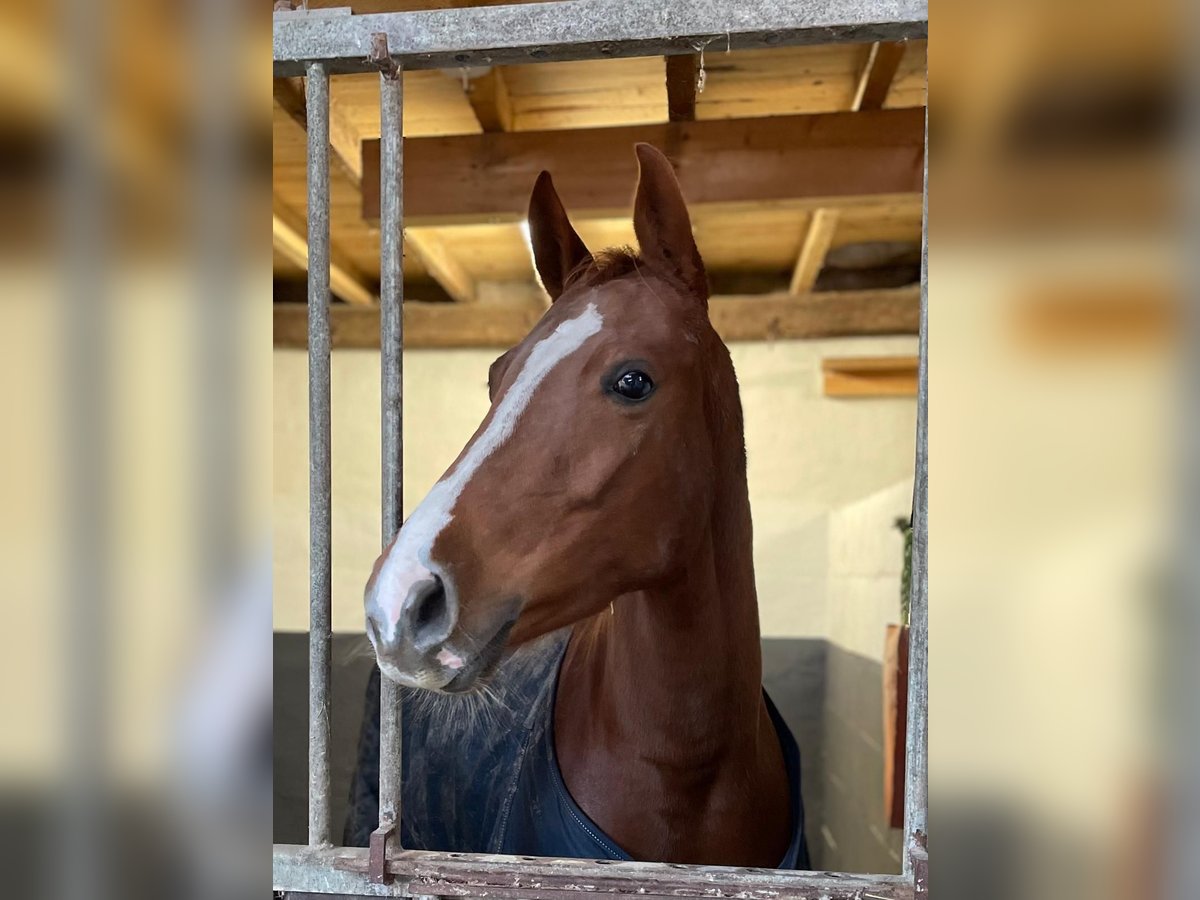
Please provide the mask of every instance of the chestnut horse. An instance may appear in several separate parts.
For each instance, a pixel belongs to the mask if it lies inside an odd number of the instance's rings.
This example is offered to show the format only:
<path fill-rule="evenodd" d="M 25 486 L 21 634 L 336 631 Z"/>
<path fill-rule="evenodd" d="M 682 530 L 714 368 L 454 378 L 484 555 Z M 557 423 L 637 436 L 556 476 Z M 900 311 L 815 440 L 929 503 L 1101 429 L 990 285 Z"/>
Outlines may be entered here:
<path fill-rule="evenodd" d="M 641 255 L 612 250 L 592 256 L 573 228 L 546 172 L 532 193 L 528 222 L 537 269 L 553 303 L 529 336 L 494 362 L 489 373 L 490 410 L 470 441 L 377 561 L 365 592 L 367 628 L 381 673 L 415 692 L 490 697 L 470 707 L 405 702 L 404 847 L 755 866 L 807 867 L 796 744 L 761 687 L 761 655 L 741 408 L 731 357 L 709 321 L 707 280 L 681 191 L 667 158 L 643 143 L 633 219 Z M 373 786 L 360 770 L 351 835 L 361 842 L 373 822 Z M 367 716 L 359 768 L 368 773 L 377 744 L 376 717 Z"/>

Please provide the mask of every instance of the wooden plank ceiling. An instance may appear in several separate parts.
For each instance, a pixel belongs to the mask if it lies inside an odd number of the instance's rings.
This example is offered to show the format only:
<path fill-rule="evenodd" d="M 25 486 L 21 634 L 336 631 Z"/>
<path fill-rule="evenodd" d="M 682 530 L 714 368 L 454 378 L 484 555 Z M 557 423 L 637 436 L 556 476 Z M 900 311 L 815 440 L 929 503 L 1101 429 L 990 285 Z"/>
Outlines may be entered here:
<path fill-rule="evenodd" d="M 713 278 L 716 295 L 803 293 L 901 288 L 916 281 L 921 222 L 920 175 L 921 107 L 925 102 L 925 44 L 880 45 L 848 44 L 727 53 L 716 40 L 698 54 L 669 62 L 661 57 L 405 73 L 404 121 L 410 214 L 405 246 L 405 297 L 416 301 L 524 305 L 521 315 L 545 300 L 532 268 L 519 210 L 538 166 L 552 169 L 585 242 L 592 248 L 635 243 L 629 216 L 635 168 L 631 145 L 594 198 L 581 186 L 592 172 L 602 181 L 601 156 L 588 157 L 581 147 L 617 156 L 618 127 L 641 126 L 676 160 L 692 205 L 695 237 Z M 346 75 L 331 78 L 331 234 L 338 299 L 352 303 L 376 302 L 379 275 L 378 205 L 363 201 L 377 186 L 378 75 Z M 276 299 L 303 298 L 303 220 L 306 204 L 303 84 L 298 80 L 276 80 L 273 123 Z M 456 5 L 453 0 L 351 2 L 356 13 Z M 484 190 L 460 169 L 483 154 L 488 161 L 484 176 L 504 185 Z M 685 150 L 692 128 L 710 151 Z M 766 181 L 750 177 L 756 167 L 770 173 Z M 310 7 L 346 4 L 311 0 Z"/>

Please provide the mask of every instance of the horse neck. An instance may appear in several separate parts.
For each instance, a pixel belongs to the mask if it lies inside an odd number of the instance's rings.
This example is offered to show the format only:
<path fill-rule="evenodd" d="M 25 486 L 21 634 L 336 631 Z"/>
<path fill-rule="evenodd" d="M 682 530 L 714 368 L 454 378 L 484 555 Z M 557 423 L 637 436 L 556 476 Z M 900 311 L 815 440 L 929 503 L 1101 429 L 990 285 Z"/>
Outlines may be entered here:
<path fill-rule="evenodd" d="M 564 669 L 568 678 L 584 669 L 592 714 L 604 711 L 591 721 L 608 732 L 608 745 L 636 751 L 637 757 L 674 765 L 711 765 L 724 759 L 732 763 L 741 749 L 753 750 L 761 703 L 761 651 L 752 565 L 748 556 L 718 549 L 718 530 L 713 529 L 677 583 L 616 598 L 609 611 L 576 627 Z"/>
<path fill-rule="evenodd" d="M 668 584 L 615 599 L 610 610 L 576 626 L 561 669 L 554 727 L 560 767 L 572 795 L 594 821 L 635 858 L 677 862 L 767 866 L 779 863 L 790 835 L 786 769 L 777 737 L 761 693 L 761 655 L 741 417 L 731 365 L 725 367 L 711 396 L 733 398 L 733 406 L 706 409 L 715 452 L 714 500 L 706 527 L 691 558 L 681 561 L 678 578 Z"/>
<path fill-rule="evenodd" d="M 606 732 L 604 745 L 673 765 L 744 764 L 746 754 L 755 754 L 763 722 L 761 692 L 761 646 L 752 554 L 752 537 L 739 408 L 718 417 L 729 430 L 717 446 L 715 492 L 710 521 L 694 555 L 679 567 L 680 576 L 669 584 L 614 599 L 610 609 L 575 627 L 562 675 L 572 693 L 581 688 L 586 695 L 587 721 L 574 720 L 575 727 Z"/>

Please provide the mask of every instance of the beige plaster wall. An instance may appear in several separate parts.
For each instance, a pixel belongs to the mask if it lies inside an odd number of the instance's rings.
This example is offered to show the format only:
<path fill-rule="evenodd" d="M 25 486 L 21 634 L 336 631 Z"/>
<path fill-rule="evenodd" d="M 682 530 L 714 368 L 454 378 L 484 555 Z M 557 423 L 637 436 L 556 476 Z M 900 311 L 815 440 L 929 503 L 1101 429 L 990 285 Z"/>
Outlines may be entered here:
<path fill-rule="evenodd" d="M 823 718 L 821 727 L 819 824 L 814 830 L 810 821 L 810 848 L 825 868 L 837 871 L 900 872 L 901 830 L 891 828 L 883 807 L 883 781 L 882 666 L 886 626 L 900 622 L 900 591 L 903 563 L 903 538 L 894 521 L 910 514 L 913 484 L 912 476 L 831 512 L 828 517 L 827 600 L 829 613 L 825 667 Z"/>

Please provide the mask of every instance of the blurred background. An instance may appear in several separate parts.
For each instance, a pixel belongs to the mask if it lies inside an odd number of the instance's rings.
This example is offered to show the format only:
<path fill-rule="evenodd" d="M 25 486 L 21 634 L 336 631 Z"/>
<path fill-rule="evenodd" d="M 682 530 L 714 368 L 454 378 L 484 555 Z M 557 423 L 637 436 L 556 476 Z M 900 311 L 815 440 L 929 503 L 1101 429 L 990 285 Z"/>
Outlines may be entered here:
<path fill-rule="evenodd" d="M 268 890 L 272 814 L 272 653 L 304 627 L 304 373 L 290 305 L 305 257 L 295 238 L 296 120 L 287 82 L 271 82 L 269 5 L 217 0 L 27 4 L 4 0 L 0 9 L 0 344 L 6 413 L 0 451 L 0 562 L 6 616 L 0 639 L 0 864 L 16 896 L 259 895 Z M 1016 2 L 932 4 L 929 44 L 902 48 L 876 114 L 920 115 L 928 60 L 930 117 L 930 838 L 934 889 L 950 897 L 1194 897 L 1197 877 L 1197 638 L 1193 413 L 1187 282 L 1194 190 L 1192 10 L 1166 3 Z M 893 322 L 883 334 L 817 338 L 726 319 L 746 398 L 765 635 L 793 646 L 821 644 L 821 709 L 817 782 L 831 787 L 854 748 L 830 755 L 828 710 L 849 717 L 877 673 L 847 676 L 863 660 L 883 666 L 884 626 L 898 618 L 901 534 L 911 473 L 913 335 Z M 760 308 L 774 297 L 909 290 L 921 211 L 913 189 L 888 183 L 815 207 L 800 165 L 768 196 L 701 195 L 695 230 L 719 296 Z M 540 302 L 516 218 L 468 222 L 462 206 L 410 221 L 406 296 L 456 338 L 409 353 L 408 500 L 432 483 L 482 412 L 484 374 L 494 352 L 461 331 L 459 305 L 490 303 L 497 333 L 508 336 Z M 608 61 L 597 71 L 425 72 L 408 85 L 407 136 L 483 140 L 487 133 L 658 126 L 672 115 L 663 60 Z M 712 45 L 689 128 L 745 117 L 773 127 L 792 115 L 872 114 L 858 95 L 871 49 L 853 45 L 727 57 Z M 334 349 L 335 629 L 353 639 L 362 576 L 375 550 L 377 384 L 367 350 Z M 333 168 L 339 304 L 373 299 L 377 247 L 366 197 L 374 104 L 351 79 L 334 84 Z M 886 868 L 890 843 L 879 789 L 853 786 L 865 803 L 847 832 L 822 812 L 833 844 L 871 849 L 862 867 Z M 624 242 L 622 201 L 596 200 L 580 229 L 593 245 Z M 854 867 L 810 821 L 810 842 L 825 841 L 822 865 Z M 470 184 L 443 193 L 470 200 Z"/>

